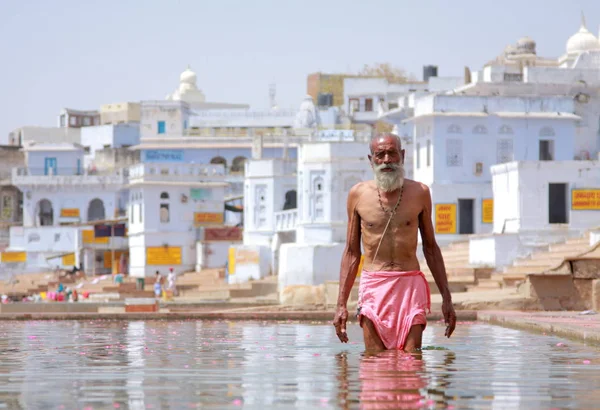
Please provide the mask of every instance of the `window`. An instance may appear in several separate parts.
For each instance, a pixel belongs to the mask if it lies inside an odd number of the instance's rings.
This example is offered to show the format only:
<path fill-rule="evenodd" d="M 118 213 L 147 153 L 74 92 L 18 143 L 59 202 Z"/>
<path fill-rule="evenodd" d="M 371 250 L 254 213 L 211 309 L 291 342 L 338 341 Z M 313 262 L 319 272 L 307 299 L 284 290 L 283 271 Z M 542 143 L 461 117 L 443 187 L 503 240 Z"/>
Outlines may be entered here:
<path fill-rule="evenodd" d="M 134 224 L 134 205 L 130 205 L 129 209 L 130 223 Z"/>
<path fill-rule="evenodd" d="M 157 122 L 158 134 L 165 134 L 166 132 L 166 122 L 164 121 L 159 121 Z"/>
<path fill-rule="evenodd" d="M 349 108 L 348 108 L 350 113 L 357 111 L 359 111 L 359 100 L 354 98 L 350 98 L 352 99 L 349 99 Z"/>
<path fill-rule="evenodd" d="M 416 146 L 416 168 L 419 169 L 420 169 L 420 143 L 417 143 Z"/>
<path fill-rule="evenodd" d="M 139 209 L 138 219 L 141 224 L 143 221 L 143 216 L 142 218 L 143 212 L 143 203 L 141 203 L 140 202 L 138 210 Z"/>
<path fill-rule="evenodd" d="M 70 116 L 69 119 L 69 124 L 73 126 L 77 125 L 77 118 L 74 116 Z"/>
<path fill-rule="evenodd" d="M 168 223 L 170 218 L 169 211 L 169 204 L 162 203 L 164 204 L 160 204 L 160 222 L 163 223 Z"/>
<path fill-rule="evenodd" d="M 183 127 L 185 129 L 187 129 L 188 128 L 187 121 L 188 120 L 184 120 Z"/>
<path fill-rule="evenodd" d="M 539 160 L 542 161 L 550 161 L 554 160 L 554 141 L 552 140 L 540 140 L 539 143 Z"/>
<path fill-rule="evenodd" d="M 459 134 L 462 132 L 460 126 L 455 124 L 453 124 L 448 127 L 447 132 L 449 134 Z"/>
<path fill-rule="evenodd" d="M 87 117 L 83 117 L 83 125 L 86 126 L 90 126 L 91 124 L 91 117 L 85 116 Z"/>
<path fill-rule="evenodd" d="M 462 140 L 456 139 L 448 139 L 446 142 L 447 164 L 448 167 L 462 167 Z"/>
<path fill-rule="evenodd" d="M 513 131 L 511 127 L 507 125 L 502 125 L 499 129 L 499 134 L 513 134 Z"/>
<path fill-rule="evenodd" d="M 513 161 L 513 143 L 512 139 L 499 139 L 497 142 L 497 160 L 496 160 L 498 164 L 509 162 Z"/>
<path fill-rule="evenodd" d="M 473 130 L 473 134 L 487 134 L 487 130 L 485 126 L 481 125 L 476 125 Z"/>
<path fill-rule="evenodd" d="M 372 112 L 373 110 L 373 99 L 371 98 L 366 98 L 365 101 L 365 112 Z"/>
<path fill-rule="evenodd" d="M 426 164 L 428 168 L 431 164 L 431 141 L 429 140 L 427 140 L 426 147 Z"/>
<path fill-rule="evenodd" d="M 390 110 L 397 109 L 399 106 L 398 102 L 389 102 L 388 105 L 388 110 Z"/>
<path fill-rule="evenodd" d="M 169 194 L 166 192 L 162 192 L 160 195 L 160 199 L 169 199 Z"/>
<path fill-rule="evenodd" d="M 65 127 L 66 123 L 65 125 L 65 116 L 64 114 L 60 116 L 60 127 Z"/>

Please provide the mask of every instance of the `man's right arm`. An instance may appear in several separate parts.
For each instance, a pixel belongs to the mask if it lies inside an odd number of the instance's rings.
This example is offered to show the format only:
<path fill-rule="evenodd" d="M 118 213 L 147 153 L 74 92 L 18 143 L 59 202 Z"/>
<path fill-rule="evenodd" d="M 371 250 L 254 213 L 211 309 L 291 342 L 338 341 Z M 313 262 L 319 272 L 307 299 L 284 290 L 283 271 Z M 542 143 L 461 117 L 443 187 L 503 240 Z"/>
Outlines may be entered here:
<path fill-rule="evenodd" d="M 342 256 L 340 272 L 340 279 L 338 300 L 337 307 L 346 307 L 347 302 L 358 272 L 358 268 L 360 264 L 361 254 L 361 224 L 360 217 L 356 210 L 358 204 L 360 185 L 362 184 L 357 184 L 350 190 L 347 203 L 348 221 L 346 245 Z"/>
<path fill-rule="evenodd" d="M 348 223 L 346 245 L 342 257 L 340 272 L 339 291 L 336 314 L 333 323 L 336 329 L 336 333 L 339 339 L 345 344 L 348 340 L 346 329 L 346 324 L 348 317 L 348 312 L 346 307 L 348 299 L 356 278 L 361 256 L 361 249 L 360 244 L 361 234 L 360 225 L 361 227 L 360 217 L 356 209 L 359 201 L 360 195 L 361 184 L 357 184 L 350 190 L 347 203 L 348 213 Z"/>

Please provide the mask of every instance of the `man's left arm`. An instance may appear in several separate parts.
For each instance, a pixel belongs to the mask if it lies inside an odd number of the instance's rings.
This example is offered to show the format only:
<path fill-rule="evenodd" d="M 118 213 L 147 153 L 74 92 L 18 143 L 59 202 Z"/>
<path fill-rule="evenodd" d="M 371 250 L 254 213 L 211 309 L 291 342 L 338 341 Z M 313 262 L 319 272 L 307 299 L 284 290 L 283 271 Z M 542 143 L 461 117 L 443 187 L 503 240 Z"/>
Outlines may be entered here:
<path fill-rule="evenodd" d="M 454 331 L 456 324 L 456 315 L 452 303 L 452 298 L 449 288 L 448 281 L 442 254 L 435 238 L 435 233 L 432 220 L 432 204 L 431 195 L 429 189 L 426 185 L 422 185 L 423 193 L 423 209 L 419 216 L 419 228 L 421 235 L 424 255 L 428 266 L 433 276 L 437 286 L 443 299 L 442 310 L 447 327 L 445 334 L 449 338 Z"/>

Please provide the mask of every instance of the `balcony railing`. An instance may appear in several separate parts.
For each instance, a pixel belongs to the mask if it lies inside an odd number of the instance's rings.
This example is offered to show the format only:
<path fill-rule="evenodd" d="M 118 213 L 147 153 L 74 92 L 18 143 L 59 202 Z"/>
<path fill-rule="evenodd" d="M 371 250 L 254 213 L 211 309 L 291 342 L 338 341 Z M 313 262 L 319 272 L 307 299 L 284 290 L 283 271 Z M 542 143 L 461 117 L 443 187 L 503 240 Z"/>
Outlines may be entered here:
<path fill-rule="evenodd" d="M 275 217 L 275 228 L 277 232 L 291 231 L 296 229 L 297 220 L 298 214 L 298 210 L 296 209 L 287 210 L 274 213 Z"/>
<path fill-rule="evenodd" d="M 225 170 L 223 164 L 170 164 L 148 163 L 141 164 L 137 164 L 129 168 L 129 180 L 133 182 L 140 179 L 146 179 L 158 181 L 171 181 L 192 180 L 196 181 L 207 180 L 225 181 Z"/>
<path fill-rule="evenodd" d="M 123 184 L 126 179 L 126 174 L 123 169 L 115 169 L 98 171 L 82 170 L 77 170 L 69 168 L 60 168 L 55 173 L 51 170 L 47 170 L 43 168 L 27 167 L 23 168 L 13 168 L 11 178 L 12 184 L 16 186 L 21 185 L 72 185 L 105 184 Z"/>

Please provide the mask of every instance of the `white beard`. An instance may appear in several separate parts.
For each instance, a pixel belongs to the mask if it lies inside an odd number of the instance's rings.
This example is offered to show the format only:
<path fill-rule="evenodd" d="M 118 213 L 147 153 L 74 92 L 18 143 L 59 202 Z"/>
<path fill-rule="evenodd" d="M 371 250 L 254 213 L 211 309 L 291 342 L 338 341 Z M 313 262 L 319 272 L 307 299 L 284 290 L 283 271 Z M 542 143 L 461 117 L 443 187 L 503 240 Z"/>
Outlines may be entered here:
<path fill-rule="evenodd" d="M 403 186 L 405 174 L 405 170 L 402 164 L 387 164 L 375 165 L 373 162 L 372 164 L 374 172 L 375 180 L 377 187 L 382 191 L 387 192 L 391 192 L 397 190 Z M 394 170 L 391 172 L 383 172 L 382 170 L 386 168 L 391 168 Z"/>

